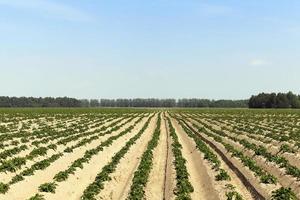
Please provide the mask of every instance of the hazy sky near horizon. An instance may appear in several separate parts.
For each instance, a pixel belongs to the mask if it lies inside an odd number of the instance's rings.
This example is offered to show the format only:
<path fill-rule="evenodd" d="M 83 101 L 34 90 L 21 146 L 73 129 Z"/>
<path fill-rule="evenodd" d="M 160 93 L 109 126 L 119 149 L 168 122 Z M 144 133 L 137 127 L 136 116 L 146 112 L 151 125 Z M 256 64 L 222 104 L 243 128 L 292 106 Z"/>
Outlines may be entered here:
<path fill-rule="evenodd" d="M 242 99 L 259 92 L 285 92 L 290 90 L 300 94 L 300 0 L 253 0 L 249 1 L 233 0 L 155 0 L 148 1 L 132 0 L 26 0 L 0 0 L 0 96 L 67 96 L 79 98 L 127 98 L 140 97 L 175 98 L 190 97 L 222 99 Z"/>

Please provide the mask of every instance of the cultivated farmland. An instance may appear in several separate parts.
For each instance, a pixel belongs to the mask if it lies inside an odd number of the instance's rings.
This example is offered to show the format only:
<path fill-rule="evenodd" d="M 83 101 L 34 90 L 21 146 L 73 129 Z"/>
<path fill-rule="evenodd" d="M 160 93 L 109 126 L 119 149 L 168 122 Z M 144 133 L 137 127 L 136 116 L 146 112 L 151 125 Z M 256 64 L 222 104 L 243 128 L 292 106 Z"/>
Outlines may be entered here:
<path fill-rule="evenodd" d="M 300 198 L 300 112 L 288 110 L 206 109 L 175 110 L 155 109 L 2 109 L 0 115 L 0 200 L 42 200 L 81 199 L 85 200 L 100 199 L 108 200 L 131 199 L 142 199 L 159 200 L 163 199 L 198 200 L 246 200 L 257 199 L 292 200 Z"/>

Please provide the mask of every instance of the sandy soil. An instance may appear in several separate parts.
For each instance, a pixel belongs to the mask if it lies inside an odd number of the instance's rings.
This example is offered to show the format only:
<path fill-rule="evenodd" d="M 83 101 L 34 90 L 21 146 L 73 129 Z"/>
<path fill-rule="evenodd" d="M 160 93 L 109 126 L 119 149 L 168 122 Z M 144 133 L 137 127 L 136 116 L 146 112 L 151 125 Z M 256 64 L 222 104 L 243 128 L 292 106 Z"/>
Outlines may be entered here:
<path fill-rule="evenodd" d="M 245 200 L 254 200 L 242 181 L 243 177 L 237 175 L 237 169 L 253 185 L 258 192 L 269 200 L 271 192 L 281 186 L 290 187 L 300 196 L 300 185 L 296 179 L 285 174 L 284 170 L 258 156 L 253 157 L 260 166 L 280 179 L 278 185 L 269 185 L 261 184 L 258 178 L 254 176 L 253 172 L 243 165 L 239 159 L 230 156 L 223 145 L 202 133 L 201 135 L 216 147 L 215 151 L 221 161 L 221 167 L 228 172 L 232 180 L 219 182 L 214 179 L 217 172 L 211 169 L 211 165 L 197 149 L 194 141 L 184 131 L 175 119 L 170 119 L 178 135 L 181 144 L 183 157 L 187 160 L 187 169 L 190 175 L 189 179 L 195 190 L 191 195 L 192 199 L 211 200 L 226 199 L 225 194 L 227 190 L 225 186 L 228 182 L 235 186 L 235 190 L 242 195 Z M 112 156 L 122 148 L 130 138 L 134 136 L 142 127 L 147 120 L 145 117 L 131 132 L 115 140 L 111 146 L 105 147 L 103 151 L 92 157 L 89 163 L 85 163 L 83 169 L 79 169 L 64 182 L 59 182 L 55 194 L 49 193 L 42 193 L 46 199 L 57 200 L 66 199 L 79 200 L 86 187 L 93 182 L 96 176 L 107 163 L 111 161 Z M 161 114 L 162 118 L 160 141 L 153 152 L 153 165 L 148 182 L 145 187 L 145 196 L 147 200 L 176 199 L 173 191 L 176 186 L 176 174 L 173 163 L 174 159 L 171 148 L 171 138 L 168 132 L 168 126 L 163 118 L 166 112 Z M 145 150 L 156 126 L 157 116 L 152 119 L 148 128 L 145 132 L 130 149 L 118 165 L 116 171 L 111 174 L 112 180 L 105 183 L 104 188 L 96 198 L 100 200 L 113 200 L 126 199 L 129 191 L 134 173 L 138 166 L 141 156 Z M 125 125 L 121 129 L 77 149 L 72 153 L 65 154 L 43 171 L 36 171 L 34 175 L 27 177 L 22 181 L 11 186 L 10 190 L 4 195 L 0 193 L 0 200 L 22 200 L 27 199 L 37 193 L 40 185 L 47 182 L 52 182 L 55 174 L 68 168 L 73 161 L 83 156 L 86 150 L 94 148 L 109 137 L 119 133 L 134 123 L 136 119 Z M 7 123 L 12 133 L 20 131 L 30 132 L 48 127 L 53 130 L 66 130 L 74 124 L 80 124 L 78 131 L 82 128 L 84 132 L 91 132 L 120 119 L 105 118 L 102 114 L 97 117 L 90 119 L 86 114 L 67 119 L 53 116 L 49 118 L 42 117 L 34 119 L 19 117 L 17 122 Z M 230 119 L 224 120 L 225 115 L 214 115 L 207 113 L 200 114 L 183 114 L 183 116 L 194 116 L 217 129 L 223 126 L 231 130 L 223 130 L 226 134 L 247 140 L 258 145 L 266 145 L 266 138 L 259 136 L 265 140 L 258 141 L 252 138 L 251 133 L 236 134 L 232 128 L 236 122 L 238 126 L 248 125 L 252 127 L 256 126 L 253 120 L 239 119 L 233 114 Z M 294 124 L 284 124 L 265 120 L 258 123 L 267 134 L 272 127 L 278 131 L 293 131 L 289 128 Z M 34 163 L 62 151 L 68 146 L 75 145 L 79 141 L 73 141 L 65 145 L 59 145 L 57 151 L 49 150 L 46 156 L 42 156 L 28 162 L 22 169 L 29 167 Z M 286 153 L 282 155 L 289 160 L 291 164 L 300 167 L 300 154 L 290 154 Z M 245 155 L 252 157 L 253 151 L 245 150 L 241 145 L 227 138 L 223 138 L 226 142 L 243 151 Z M 274 154 L 277 153 L 281 144 L 272 140 L 267 149 Z M 0 182 L 8 182 L 16 174 L 12 173 L 0 173 Z M 27 155 L 34 147 L 30 145 L 30 148 L 12 157 Z M 0 152 L 7 148 L 12 148 L 13 144 L 0 150 Z M 14 140 L 20 140 L 16 139 L 4 141 L 9 144 Z M 136 116 L 140 114 L 128 114 L 128 116 Z M 54 139 L 51 143 L 58 142 Z"/>
<path fill-rule="evenodd" d="M 220 167 L 226 171 L 230 175 L 231 179 L 230 181 L 222 182 L 218 182 L 214 180 L 214 185 L 219 184 L 220 184 L 220 188 L 219 186 L 220 191 L 223 191 L 223 196 L 221 196 L 221 199 L 227 198 L 224 195 L 224 191 L 226 191 L 226 184 L 231 184 L 235 186 L 235 191 L 236 191 L 244 197 L 242 198 L 248 199 L 246 200 L 254 199 L 251 194 L 243 184 L 239 178 L 222 159 L 216 152 L 215 153 L 220 161 L 221 161 L 221 165 Z M 214 174 L 214 176 L 218 174 L 213 171 L 210 173 Z M 204 162 L 209 164 L 205 159 Z M 211 169 L 207 169 L 210 170 L 211 172 Z M 221 194 L 222 192 L 218 193 Z M 212 151 L 214 150 L 212 149 L 211 149 Z"/>
<path fill-rule="evenodd" d="M 223 129 L 224 132 L 228 135 L 236 137 L 240 139 L 245 139 L 248 141 L 257 145 L 261 145 L 267 147 L 268 151 L 269 152 L 275 155 L 276 154 L 279 152 L 281 143 L 279 146 L 274 146 L 271 142 L 270 144 L 266 144 L 258 140 L 255 140 L 249 137 L 248 136 L 249 133 L 245 133 L 245 135 L 238 134 L 234 134 L 234 132 L 230 132 L 226 130 Z M 288 160 L 290 164 L 299 168 L 300 168 L 300 155 L 297 153 L 293 154 L 289 153 L 285 153 L 280 155 L 282 156 Z M 206 121 L 207 120 L 200 120 L 203 122 L 209 125 L 210 125 L 216 129 L 221 130 L 220 126 L 218 126 Z"/>
<path fill-rule="evenodd" d="M 99 172 L 99 170 L 109 162 L 114 154 L 118 152 L 125 144 L 128 140 L 136 134 L 142 127 L 146 121 L 144 118 L 131 132 L 123 136 L 115 141 L 111 146 L 107 147 L 101 152 L 93 157 L 92 158 L 89 163 L 84 164 L 84 168 L 76 171 L 74 175 L 70 175 L 66 181 L 58 183 L 58 186 L 56 190 L 55 194 L 48 194 L 50 193 L 45 194 L 46 199 L 60 200 L 66 197 L 73 200 L 80 199 L 81 196 L 86 187 L 91 183 L 92 183 Z"/>
<path fill-rule="evenodd" d="M 49 136 L 46 136 L 46 137 L 34 139 L 35 140 L 30 140 L 29 142 L 23 143 L 22 143 L 16 146 L 27 145 L 28 147 L 29 148 L 25 150 L 20 152 L 21 153 L 15 154 L 9 158 L 18 157 L 26 156 L 29 153 L 35 148 L 37 147 L 33 145 L 30 144 L 35 141 L 40 141 L 46 138 L 49 138 Z M 105 125 L 106 123 L 108 126 L 109 122 L 108 124 L 109 121 L 105 122 L 103 123 L 105 124 L 99 123 L 102 124 L 98 126 L 97 129 L 99 129 Z M 59 138 L 57 139 L 51 140 L 51 143 L 55 144 L 59 140 L 63 138 Z M 1 152 L 7 149 L 10 149 L 15 147 L 11 145 L 8 147 L 4 148 Z M 44 147 L 49 145 L 49 143 L 45 144 L 40 144 L 39 147 L 43 147 L 44 145 Z M 85 132 L 89 133 L 87 132 L 92 132 L 92 130 L 90 129 Z M 79 132 L 78 134 L 80 134 Z M 75 133 L 74 135 L 76 135 Z"/>
<path fill-rule="evenodd" d="M 157 116 L 151 119 L 151 121 L 147 129 L 141 137 L 130 149 L 121 160 L 117 167 L 115 172 L 111 176 L 112 180 L 104 184 L 104 188 L 96 198 L 98 199 L 113 200 L 126 199 L 128 193 L 130 189 L 131 184 L 134 173 L 138 166 L 142 155 L 146 148 L 148 143 L 151 139 L 155 128 L 157 120 Z"/>
<path fill-rule="evenodd" d="M 79 140 L 72 141 L 68 143 L 65 145 L 58 145 L 56 150 L 48 150 L 47 155 L 43 156 L 40 156 L 32 160 L 28 160 L 24 166 L 23 166 L 15 172 L 12 172 L 0 173 L 0 180 L 5 183 L 10 181 L 16 174 L 31 166 L 35 163 L 45 159 L 46 158 L 51 157 L 51 156 L 60 152 L 63 152 L 65 148 L 69 147 L 78 143 L 78 141 L 83 139 L 83 137 L 79 138 L 77 139 Z M 89 149 L 89 147 L 92 148 L 98 145 L 101 141 L 105 140 L 112 135 L 104 135 L 106 136 L 102 136 L 100 139 L 96 141 L 92 141 L 91 143 L 86 145 Z M 29 153 L 24 151 L 22 152 L 20 152 L 19 156 L 25 156 Z M 103 126 L 111 124 L 113 122 L 106 122 Z M 10 159 L 18 156 L 14 156 L 9 158 Z M 43 145 L 45 146 L 49 145 L 47 144 L 48 145 Z M 102 127 L 101 125 L 100 128 Z M 93 135 L 89 136 L 90 137 Z"/>
<path fill-rule="evenodd" d="M 165 117 L 164 118 L 163 122 L 164 121 L 162 125 L 167 135 L 168 148 L 167 155 L 166 165 L 164 169 L 165 173 L 164 183 L 165 182 L 164 187 L 165 185 L 164 192 L 164 199 L 168 200 L 171 199 L 175 199 L 174 189 L 176 188 L 176 172 L 173 162 L 174 164 L 174 156 L 172 150 L 171 143 L 172 145 L 172 140 L 168 130 L 169 130 L 168 124 Z"/>
<path fill-rule="evenodd" d="M 211 138 L 205 135 L 206 134 L 201 134 L 202 136 L 214 144 L 218 149 L 222 151 L 225 156 L 241 171 L 244 176 L 248 178 L 249 181 L 257 190 L 259 192 L 265 197 L 268 199 L 271 195 L 271 191 L 272 191 L 275 189 L 279 188 L 279 185 L 269 185 L 261 184 L 258 178 L 256 177 L 255 176 L 253 172 L 251 171 L 241 163 L 241 161 L 234 157 L 231 157 L 227 152 L 223 145 L 215 141 Z M 193 122 L 197 124 L 197 122 L 193 121 Z"/>
<path fill-rule="evenodd" d="M 33 176 L 25 177 L 25 180 L 22 181 L 11 186 L 9 191 L 4 195 L 0 195 L 0 199 L 8 199 L 21 200 L 26 199 L 30 197 L 35 194 L 38 190 L 39 185 L 47 182 L 51 182 L 54 175 L 63 170 L 67 169 L 70 164 L 75 160 L 83 156 L 86 150 L 93 148 L 99 145 L 103 141 L 109 137 L 108 135 L 98 140 L 80 148 L 74 150 L 74 152 L 66 154 L 62 157 L 53 163 L 43 171 L 36 171 Z M 127 124 L 123 127 L 110 135 L 115 135 L 119 133 L 129 127 L 133 122 Z M 20 190 L 20 188 L 26 188 L 26 190 Z M 69 185 L 68 188 L 72 187 L 75 185 Z M 137 126 L 141 126 L 140 122 Z M 32 187 L 27 187 L 29 185 Z M 107 154 L 102 154 L 105 155 Z"/>
<path fill-rule="evenodd" d="M 178 124 L 173 118 L 172 123 L 175 129 L 178 136 L 179 142 L 182 146 L 182 151 L 183 157 L 187 160 L 186 165 L 189 174 L 189 178 L 191 183 L 194 188 L 194 192 L 191 195 L 192 199 L 216 200 L 220 199 L 219 193 L 220 192 L 216 190 L 217 186 L 213 183 L 214 176 L 208 166 L 204 164 L 203 156 L 201 154 L 196 148 L 195 144 L 184 132 Z"/>
<path fill-rule="evenodd" d="M 285 187 L 290 187 L 298 194 L 298 198 L 300 198 L 300 183 L 297 182 L 296 178 L 289 176 L 285 174 L 285 170 L 278 167 L 275 163 L 271 163 L 261 156 L 257 156 L 253 157 L 254 153 L 252 150 L 245 149 L 243 146 L 227 138 L 223 138 L 226 142 L 234 146 L 236 149 L 243 150 L 243 153 L 249 157 L 251 157 L 256 161 L 259 166 L 267 171 L 277 177 L 280 184 Z"/>
<path fill-rule="evenodd" d="M 165 169 L 167 164 L 168 148 L 168 137 L 165 126 L 165 122 L 163 118 L 162 118 L 160 130 L 161 131 L 160 138 L 160 139 L 157 146 L 154 150 L 153 155 L 153 167 L 150 173 L 148 183 L 146 184 L 145 191 L 145 195 L 146 199 L 156 200 L 160 200 L 164 198 L 165 178 Z"/>
<path fill-rule="evenodd" d="M 20 138 L 15 138 L 15 137 L 5 140 L 3 144 L 7 145 L 7 144 L 10 146 L 7 146 L 0 151 L 1 152 L 7 149 L 8 149 L 19 146 L 24 144 L 28 146 L 31 146 L 31 142 L 36 141 L 42 140 L 43 139 L 48 137 L 50 136 L 47 136 L 43 138 L 38 138 L 28 141 L 30 142 L 22 143 Z M 10 144 L 14 141 L 17 141 L 21 143 L 17 145 L 12 145 Z M 57 129 L 55 125 L 50 125 L 52 126 L 47 127 L 53 130 Z M 28 130 L 25 131 L 31 133 L 34 131 L 32 129 L 28 129 Z M 37 124 L 36 126 L 38 126 Z M 12 131 L 11 133 L 13 133 Z"/>

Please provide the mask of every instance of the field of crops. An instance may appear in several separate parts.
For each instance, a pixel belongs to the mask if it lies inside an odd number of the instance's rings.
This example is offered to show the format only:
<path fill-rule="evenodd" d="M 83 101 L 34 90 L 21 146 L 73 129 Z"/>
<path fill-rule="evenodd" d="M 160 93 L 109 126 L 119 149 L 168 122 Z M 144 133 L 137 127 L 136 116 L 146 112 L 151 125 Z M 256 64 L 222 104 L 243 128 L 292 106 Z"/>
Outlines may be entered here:
<path fill-rule="evenodd" d="M 300 198 L 300 112 L 288 110 L 204 109 L 160 109 L 1 109 L 0 117 L 0 200 L 32 200 L 53 199 L 57 200 L 102 199 L 106 200 L 133 199 L 147 199 L 151 200 L 174 199 L 186 200 L 190 199 L 201 200 L 246 200 L 257 199 L 292 200 Z"/>

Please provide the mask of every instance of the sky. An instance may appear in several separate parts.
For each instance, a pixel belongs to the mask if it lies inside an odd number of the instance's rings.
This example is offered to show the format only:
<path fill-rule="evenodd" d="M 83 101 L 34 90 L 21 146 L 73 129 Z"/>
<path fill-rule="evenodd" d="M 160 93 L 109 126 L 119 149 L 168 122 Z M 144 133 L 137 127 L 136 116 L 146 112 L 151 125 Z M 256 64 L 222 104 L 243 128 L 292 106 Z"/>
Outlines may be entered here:
<path fill-rule="evenodd" d="M 54 96 L 66 96 L 78 98 L 196 98 L 223 99 L 244 99 L 260 92 L 283 92 L 292 91 L 300 95 L 300 0 L 253 0 L 249 1 L 233 0 L 155 0 L 147 1 L 131 0 L 0 0 L 0 96 L 33 96 L 37 97 Z"/>

